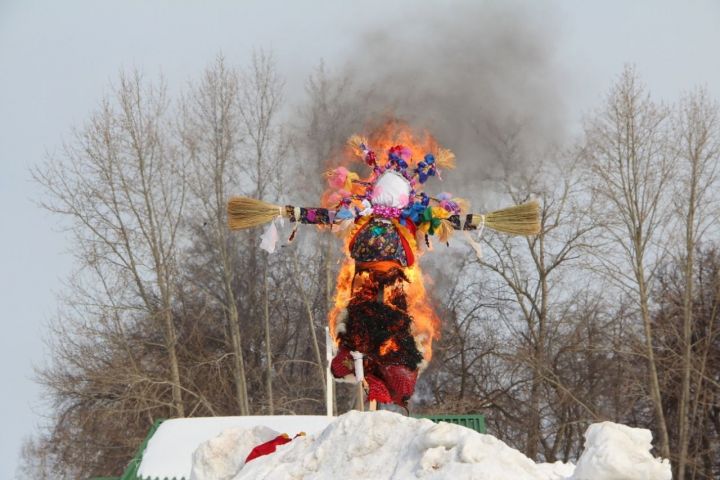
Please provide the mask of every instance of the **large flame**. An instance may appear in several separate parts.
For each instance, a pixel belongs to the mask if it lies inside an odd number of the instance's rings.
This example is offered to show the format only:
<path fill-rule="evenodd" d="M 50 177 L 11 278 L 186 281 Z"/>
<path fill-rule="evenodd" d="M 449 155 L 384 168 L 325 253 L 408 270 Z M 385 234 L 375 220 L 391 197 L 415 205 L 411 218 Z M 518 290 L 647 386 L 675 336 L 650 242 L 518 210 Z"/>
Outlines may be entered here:
<path fill-rule="evenodd" d="M 423 353 L 424 362 L 429 362 L 432 356 L 432 340 L 439 338 L 439 319 L 431 306 L 431 301 L 425 289 L 423 274 L 418 262 L 421 253 L 416 248 L 415 255 L 416 260 L 413 266 L 403 269 L 409 281 L 405 288 L 408 304 L 408 312 L 413 320 L 412 332 L 419 350 Z M 378 162 L 384 162 L 387 150 L 396 145 L 403 145 L 412 151 L 412 164 L 423 158 L 426 153 L 438 151 L 438 144 L 432 136 L 425 132 L 418 136 L 405 124 L 397 121 L 389 121 L 368 137 L 368 143 L 377 154 Z M 343 261 L 338 275 L 334 305 L 329 314 L 329 324 L 332 337 L 337 341 L 336 328 L 338 319 L 350 301 L 354 274 L 354 262 L 349 256 L 349 244 L 352 234 L 345 237 L 344 251 L 347 256 Z M 346 163 L 359 158 L 354 152 L 347 151 Z M 371 171 L 364 181 L 372 182 L 374 179 Z M 382 347 L 389 350 L 398 346 L 389 344 Z M 327 191 L 323 197 L 325 203 L 331 192 Z"/>
<path fill-rule="evenodd" d="M 431 301 L 424 286 L 424 276 L 418 263 L 404 270 L 410 282 L 405 286 L 408 303 L 408 312 L 413 320 L 412 332 L 425 361 L 429 362 L 432 356 L 432 340 L 439 338 L 439 318 L 431 306 Z M 329 324 L 332 337 L 336 340 L 336 327 L 338 318 L 347 306 L 352 294 L 352 285 L 354 274 L 354 261 L 348 257 L 342 263 L 337 279 L 336 293 L 333 307 L 329 314 Z M 389 345 L 385 348 L 391 349 L 393 345 Z"/>

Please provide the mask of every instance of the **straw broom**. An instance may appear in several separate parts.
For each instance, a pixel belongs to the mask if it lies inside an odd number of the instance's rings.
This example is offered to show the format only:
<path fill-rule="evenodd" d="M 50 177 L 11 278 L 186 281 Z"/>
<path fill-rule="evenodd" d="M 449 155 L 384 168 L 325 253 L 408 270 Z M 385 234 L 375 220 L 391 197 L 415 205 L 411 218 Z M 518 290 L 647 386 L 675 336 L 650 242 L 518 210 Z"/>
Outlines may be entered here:
<path fill-rule="evenodd" d="M 526 236 L 539 234 L 541 230 L 540 219 L 540 205 L 536 200 L 534 200 L 518 205 L 499 210 L 484 215 L 472 214 L 472 225 L 481 228 L 486 227 L 497 231 L 514 235 L 521 235 Z"/>
<path fill-rule="evenodd" d="M 471 220 L 473 226 L 481 228 L 489 228 L 497 231 L 514 235 L 534 235 L 540 233 L 539 203 L 533 200 L 523 204 L 510 207 L 484 214 L 473 214 Z M 231 230 L 236 230 L 254 227 L 267 223 L 280 216 L 286 216 L 286 208 L 250 198 L 237 196 L 230 199 L 228 203 L 228 225 Z"/>
<path fill-rule="evenodd" d="M 283 215 L 283 208 L 279 206 L 274 205 L 258 200 L 246 197 L 237 196 L 229 199 L 227 208 L 228 220 L 228 225 L 231 230 L 237 230 L 249 228 L 267 223 L 278 217 Z"/>

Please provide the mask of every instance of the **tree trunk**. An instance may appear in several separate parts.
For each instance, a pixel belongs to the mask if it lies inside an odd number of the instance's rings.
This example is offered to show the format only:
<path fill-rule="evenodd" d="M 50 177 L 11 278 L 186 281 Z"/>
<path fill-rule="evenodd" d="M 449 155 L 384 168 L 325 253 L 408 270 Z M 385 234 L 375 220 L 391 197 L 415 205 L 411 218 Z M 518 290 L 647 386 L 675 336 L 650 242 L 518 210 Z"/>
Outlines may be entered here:
<path fill-rule="evenodd" d="M 224 285 L 226 297 L 226 306 L 230 333 L 233 351 L 233 374 L 235 386 L 236 400 L 241 415 L 250 415 L 249 402 L 247 392 L 247 384 L 244 366 L 244 360 L 242 348 L 242 339 L 240 331 L 240 321 L 235 296 L 232 287 L 232 276 L 231 269 L 225 248 L 221 248 L 221 254 L 223 255 Z"/>
<path fill-rule="evenodd" d="M 295 276 L 298 283 L 299 292 L 306 310 L 312 340 L 312 344 L 314 351 L 319 371 L 319 378 L 324 392 L 327 387 L 325 380 L 325 369 L 324 369 L 318 341 L 314 324 L 314 317 L 310 302 L 301 284 L 301 279 L 298 266 L 296 252 L 293 251 L 293 264 Z"/>
<path fill-rule="evenodd" d="M 177 340 L 175 328 L 173 322 L 173 316 L 169 306 L 166 306 L 163 314 L 163 318 L 166 340 L 166 346 L 168 353 L 170 368 L 170 376 L 172 384 L 172 397 L 176 412 L 178 417 L 184 417 L 185 415 L 181 386 L 179 367 L 179 363 L 176 350 L 176 346 Z"/>
<path fill-rule="evenodd" d="M 641 313 L 644 329 L 646 353 L 649 372 L 649 382 L 651 390 L 650 394 L 654 405 L 658 423 L 658 428 L 660 439 L 660 453 L 663 458 L 669 458 L 670 454 L 669 447 L 669 438 L 666 421 L 663 408 L 662 397 L 659 380 L 653 345 L 653 334 L 649 308 L 649 301 L 642 262 L 638 259 L 636 266 L 637 279 L 639 290 Z"/>
<path fill-rule="evenodd" d="M 264 289 L 263 294 L 264 318 L 266 352 L 267 373 L 266 385 L 269 415 L 274 415 L 274 409 L 272 378 L 273 371 L 272 364 L 272 354 L 270 330 L 269 305 L 268 290 L 268 264 L 267 253 L 263 277 L 263 285 Z"/>
<path fill-rule="evenodd" d="M 689 409 L 690 386 L 692 371 L 692 324 L 693 320 L 692 311 L 693 279 L 693 256 L 692 227 L 690 223 L 692 219 L 692 212 L 688 218 L 685 276 L 685 289 L 683 301 L 683 344 L 681 397 L 678 408 L 679 422 L 678 427 L 679 441 L 678 466 L 678 480 L 684 480 L 687 458 L 689 435 Z"/>
<path fill-rule="evenodd" d="M 235 384 L 236 394 L 236 398 L 241 415 L 249 415 L 250 413 L 246 378 L 244 366 L 244 360 L 242 348 L 242 339 L 239 326 L 239 313 L 235 301 L 234 296 L 231 292 L 228 308 L 229 308 L 229 323 L 233 348 L 234 366 L 233 373 Z"/>

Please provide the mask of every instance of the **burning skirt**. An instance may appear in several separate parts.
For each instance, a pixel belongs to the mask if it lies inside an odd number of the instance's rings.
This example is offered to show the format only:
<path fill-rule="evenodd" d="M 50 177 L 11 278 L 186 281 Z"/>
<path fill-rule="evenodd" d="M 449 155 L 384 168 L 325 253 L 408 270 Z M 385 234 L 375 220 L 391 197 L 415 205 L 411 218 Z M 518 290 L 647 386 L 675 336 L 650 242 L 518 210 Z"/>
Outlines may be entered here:
<path fill-rule="evenodd" d="M 352 294 L 344 315 L 338 319 L 337 330 L 339 349 L 331 365 L 332 374 L 337 378 L 348 377 L 351 381 L 355 380 L 354 362 L 352 352 L 362 353 L 363 370 L 368 389 L 368 399 L 384 403 L 394 403 L 404 407 L 413 393 L 423 355 L 418 348 L 412 333 L 413 318 L 409 315 L 405 288 L 409 281 L 400 265 L 393 261 L 377 261 L 373 262 L 356 262 L 352 287 Z"/>

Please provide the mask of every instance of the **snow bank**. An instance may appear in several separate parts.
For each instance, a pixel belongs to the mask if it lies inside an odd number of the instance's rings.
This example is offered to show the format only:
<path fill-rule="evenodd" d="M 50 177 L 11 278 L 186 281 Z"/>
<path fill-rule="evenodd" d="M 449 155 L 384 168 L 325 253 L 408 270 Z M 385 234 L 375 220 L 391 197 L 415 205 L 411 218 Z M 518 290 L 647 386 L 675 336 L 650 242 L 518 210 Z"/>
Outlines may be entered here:
<path fill-rule="evenodd" d="M 302 431 L 309 433 L 319 433 L 334 419 L 323 416 L 245 416 L 243 417 L 215 417 L 172 419 L 162 423 L 150 440 L 144 452 L 138 471 L 139 479 L 163 479 L 167 478 L 190 479 L 194 461 L 193 454 L 202 444 L 229 430 L 225 438 L 218 439 L 203 447 L 203 453 L 198 453 L 198 474 L 206 474 L 205 479 L 220 480 L 223 476 L 207 477 L 215 472 L 222 474 L 235 473 L 241 466 L 249 451 L 242 455 L 245 435 L 257 435 L 264 438 L 265 430 L 252 430 L 259 426 L 278 431 L 292 434 Z M 232 433 L 232 428 L 250 432 L 246 434 L 238 432 Z M 239 443 L 232 445 L 233 435 Z"/>
<path fill-rule="evenodd" d="M 443 479 L 464 480 L 671 480 L 670 463 L 653 458 L 650 453 L 651 432 L 608 422 L 593 425 L 586 431 L 586 448 L 576 467 L 570 463 L 538 464 L 491 435 L 484 435 L 463 427 L 447 423 L 434 424 L 430 420 L 410 418 L 386 411 L 374 412 L 352 411 L 339 417 L 321 433 L 298 438 L 278 448 L 276 453 L 258 458 L 243 466 L 242 462 L 249 450 L 246 440 L 250 437 L 236 431 L 228 433 L 202 446 L 196 454 L 196 462 L 203 462 L 204 475 L 193 480 L 337 480 Z M 293 434 L 293 428 L 279 431 Z M 229 477 L 231 471 L 237 471 L 236 475 Z M 239 439 L 234 445 L 233 436 Z"/>
<path fill-rule="evenodd" d="M 650 454 L 652 437 L 650 430 L 633 428 L 609 422 L 590 425 L 585 434 L 585 450 L 578 461 L 572 480 L 671 480 L 671 470 L 669 461 L 657 459 Z"/>
<path fill-rule="evenodd" d="M 436 424 L 428 420 L 405 417 L 391 412 L 353 412 L 341 416 L 316 437 L 300 438 L 278 449 L 276 453 L 249 462 L 233 480 L 259 479 L 276 480 L 299 479 L 329 480 L 342 479 L 346 480 L 365 479 L 379 480 L 420 478 L 427 479 L 555 480 L 562 480 L 573 468 L 562 464 L 540 466 L 493 436 L 480 434 L 470 429 L 447 423 Z"/>
<path fill-rule="evenodd" d="M 243 466 L 248 455 L 254 447 L 277 437 L 280 433 L 272 429 L 262 426 L 257 426 L 250 429 L 239 427 L 229 429 L 224 431 L 218 436 L 201 444 L 195 451 L 192 458 L 192 469 L 189 480 L 229 480 L 237 474 Z"/>

